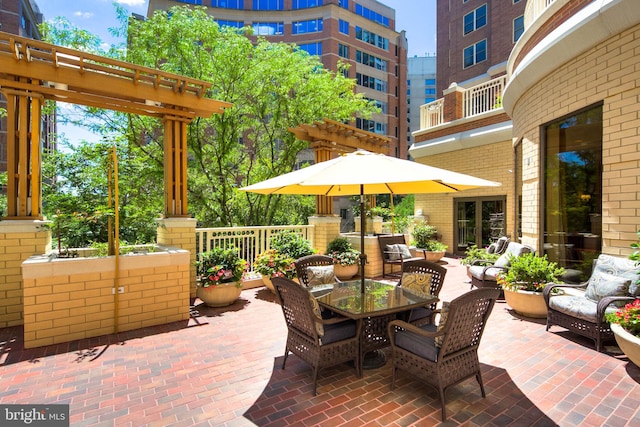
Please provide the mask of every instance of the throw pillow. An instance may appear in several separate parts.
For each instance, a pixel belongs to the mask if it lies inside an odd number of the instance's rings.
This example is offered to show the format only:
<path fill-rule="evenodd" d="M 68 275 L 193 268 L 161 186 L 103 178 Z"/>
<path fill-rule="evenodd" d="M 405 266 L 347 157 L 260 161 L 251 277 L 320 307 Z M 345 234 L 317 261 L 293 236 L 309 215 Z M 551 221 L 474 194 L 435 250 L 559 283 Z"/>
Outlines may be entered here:
<path fill-rule="evenodd" d="M 401 259 L 400 256 L 400 251 L 397 246 L 397 245 L 393 244 L 395 245 L 386 245 L 386 250 L 389 261 L 396 261 Z"/>
<path fill-rule="evenodd" d="M 492 243 L 487 247 L 486 251 L 488 254 L 492 254 L 496 252 L 497 247 L 497 243 Z"/>
<path fill-rule="evenodd" d="M 314 315 L 316 319 L 316 331 L 320 337 L 324 336 L 324 328 L 322 322 L 322 316 L 320 307 L 315 297 L 309 292 L 309 297 Z"/>
<path fill-rule="evenodd" d="M 308 283 L 305 285 L 310 288 L 315 286 L 336 283 L 336 279 L 333 265 L 326 266 L 313 266 L 307 267 Z"/>
<path fill-rule="evenodd" d="M 403 273 L 400 281 L 402 288 L 404 288 L 419 294 L 430 294 L 430 291 L 432 279 L 432 274 L 428 273 Z"/>
<path fill-rule="evenodd" d="M 450 305 L 450 302 L 445 301 L 442 305 L 439 322 L 436 331 L 439 332 L 444 329 L 448 317 Z M 441 347 L 443 342 L 444 336 L 439 336 L 434 339 L 436 347 Z"/>
<path fill-rule="evenodd" d="M 407 259 L 412 257 L 411 251 L 410 250 L 407 245 L 403 244 L 398 244 L 396 245 L 398 250 L 402 256 L 403 259 Z"/>
<path fill-rule="evenodd" d="M 584 295 L 589 299 L 595 302 L 600 301 L 603 297 L 610 296 L 628 296 L 631 280 L 624 277 L 615 276 L 604 272 L 596 268 L 593 272 L 590 278 Z"/>

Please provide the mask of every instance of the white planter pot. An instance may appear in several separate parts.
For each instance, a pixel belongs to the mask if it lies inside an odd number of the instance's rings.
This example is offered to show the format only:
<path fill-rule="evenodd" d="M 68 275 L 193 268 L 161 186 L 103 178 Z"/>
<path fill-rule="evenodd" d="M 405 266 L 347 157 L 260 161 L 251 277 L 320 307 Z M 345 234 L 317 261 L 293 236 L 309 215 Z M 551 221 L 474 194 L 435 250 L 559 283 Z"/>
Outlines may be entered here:
<path fill-rule="evenodd" d="M 640 368 L 640 338 L 637 337 L 628 332 L 618 324 L 612 323 L 610 326 L 618 345 L 623 352 L 629 359 L 633 363 Z"/>

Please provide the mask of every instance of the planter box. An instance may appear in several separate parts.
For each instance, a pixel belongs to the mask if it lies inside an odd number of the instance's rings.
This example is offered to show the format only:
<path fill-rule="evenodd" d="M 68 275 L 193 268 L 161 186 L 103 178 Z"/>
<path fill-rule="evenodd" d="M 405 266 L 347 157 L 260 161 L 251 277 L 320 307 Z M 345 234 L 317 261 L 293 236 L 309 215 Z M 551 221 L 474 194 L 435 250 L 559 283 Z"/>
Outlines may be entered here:
<path fill-rule="evenodd" d="M 118 275 L 114 256 L 87 258 L 55 258 L 44 255 L 31 257 L 22 263 L 24 302 L 24 338 L 25 348 L 30 348 L 109 334 L 119 331 L 124 331 L 189 319 L 190 293 L 190 253 L 186 250 L 170 247 L 159 247 L 156 252 L 121 255 L 118 259 Z"/>

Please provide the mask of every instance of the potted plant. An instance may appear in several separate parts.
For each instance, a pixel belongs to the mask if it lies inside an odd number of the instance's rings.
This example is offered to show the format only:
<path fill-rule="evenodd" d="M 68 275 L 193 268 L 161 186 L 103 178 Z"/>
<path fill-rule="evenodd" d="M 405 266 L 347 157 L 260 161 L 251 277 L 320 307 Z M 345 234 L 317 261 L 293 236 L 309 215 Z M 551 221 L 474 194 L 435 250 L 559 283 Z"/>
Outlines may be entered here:
<path fill-rule="evenodd" d="M 461 264 L 467 266 L 467 275 L 470 277 L 469 267 L 477 261 L 484 261 L 488 264 L 492 264 L 499 258 L 500 254 L 493 253 L 489 253 L 485 248 L 480 248 L 476 245 L 470 245 L 465 251 L 465 257 L 460 260 Z"/>
<path fill-rule="evenodd" d="M 269 249 L 259 254 L 255 260 L 253 270 L 261 274 L 265 286 L 270 290 L 275 293 L 275 290 L 271 281 L 271 277 L 285 277 L 291 279 L 295 278 L 295 270 L 294 259 L 282 253 L 275 249 Z"/>
<path fill-rule="evenodd" d="M 196 268 L 199 279 L 197 283 L 197 289 L 196 294 L 207 306 L 214 307 L 220 307 L 232 304 L 239 296 L 242 289 L 242 279 L 247 270 L 248 265 L 247 261 L 239 256 L 238 248 L 232 247 L 224 248 L 218 247 L 210 250 L 201 254 L 199 259 L 196 263 Z"/>
<path fill-rule="evenodd" d="M 421 222 L 415 226 L 412 234 L 413 238 L 412 244 L 415 245 L 417 250 L 423 251 L 425 258 L 429 261 L 435 262 L 441 259 L 445 254 L 446 250 L 449 246 L 437 240 L 437 228 L 424 222 Z"/>
<path fill-rule="evenodd" d="M 540 257 L 534 253 L 528 253 L 515 257 L 511 257 L 509 269 L 498 274 L 497 283 L 504 291 L 506 303 L 517 313 L 527 317 L 538 318 L 546 318 L 547 310 L 542 291 L 548 283 L 558 283 L 558 278 L 566 271 L 554 262 L 548 260 L 546 255 Z"/>
<path fill-rule="evenodd" d="M 328 244 L 326 252 L 327 255 L 332 257 L 334 262 L 334 269 L 336 277 L 341 280 L 348 280 L 358 273 L 359 266 L 360 252 L 353 247 L 346 237 L 337 237 Z"/>
<path fill-rule="evenodd" d="M 606 320 L 610 322 L 611 329 L 620 348 L 624 353 L 636 366 L 640 367 L 640 299 L 636 299 L 633 303 L 626 304 L 625 307 L 618 310 L 614 313 L 610 313 L 606 315 Z M 631 244 L 631 248 L 635 249 L 633 253 L 629 255 L 629 259 L 636 261 L 636 265 L 640 265 L 640 231 L 637 231 L 638 241 Z M 635 285 L 640 286 L 640 280 L 638 280 Z"/>

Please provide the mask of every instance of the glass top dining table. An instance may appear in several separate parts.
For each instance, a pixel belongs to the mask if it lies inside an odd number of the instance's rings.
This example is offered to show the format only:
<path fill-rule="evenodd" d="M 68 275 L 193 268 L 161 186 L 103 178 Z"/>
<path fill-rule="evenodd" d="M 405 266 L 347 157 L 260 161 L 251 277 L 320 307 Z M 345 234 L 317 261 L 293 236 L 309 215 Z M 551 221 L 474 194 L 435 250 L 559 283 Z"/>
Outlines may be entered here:
<path fill-rule="evenodd" d="M 369 279 L 365 279 L 365 292 L 361 294 L 361 283 L 359 279 L 325 286 L 311 291 L 320 305 L 340 314 L 354 319 L 379 316 L 407 311 L 413 308 L 424 306 L 437 301 L 437 297 L 430 294 L 421 293 L 386 283 Z"/>

